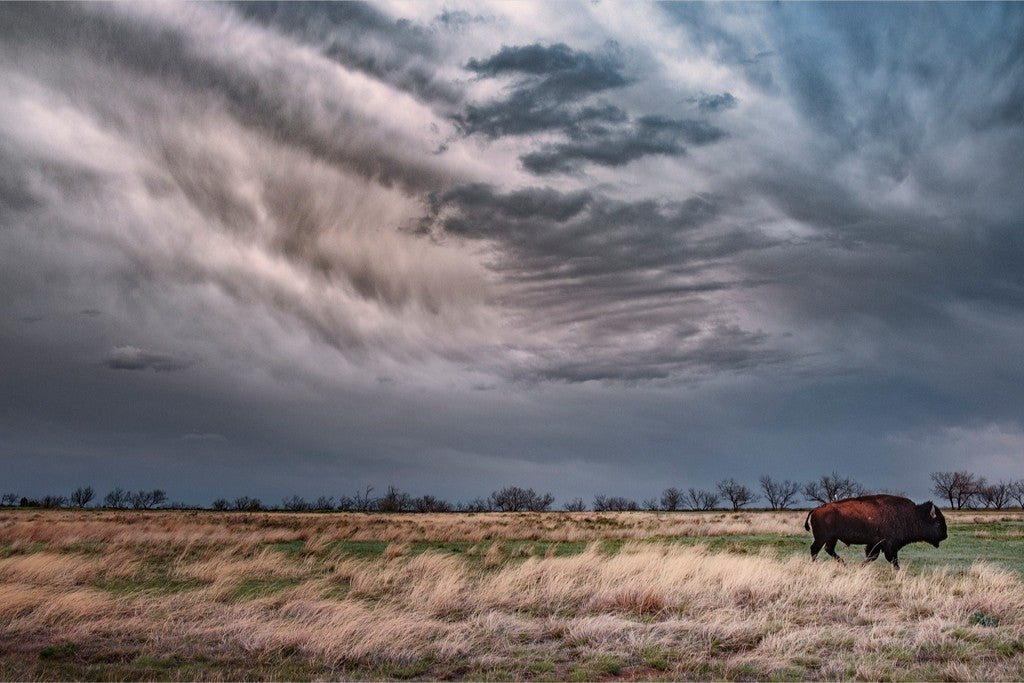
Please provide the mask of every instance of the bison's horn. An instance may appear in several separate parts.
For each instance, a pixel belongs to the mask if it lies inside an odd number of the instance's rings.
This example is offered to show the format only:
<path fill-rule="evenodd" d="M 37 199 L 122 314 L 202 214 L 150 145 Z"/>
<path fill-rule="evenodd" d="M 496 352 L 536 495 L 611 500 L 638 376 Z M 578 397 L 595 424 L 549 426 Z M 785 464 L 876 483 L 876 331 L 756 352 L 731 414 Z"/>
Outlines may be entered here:
<path fill-rule="evenodd" d="M 934 504 L 932 504 L 930 512 L 930 516 L 932 519 L 936 518 L 936 508 Z"/>

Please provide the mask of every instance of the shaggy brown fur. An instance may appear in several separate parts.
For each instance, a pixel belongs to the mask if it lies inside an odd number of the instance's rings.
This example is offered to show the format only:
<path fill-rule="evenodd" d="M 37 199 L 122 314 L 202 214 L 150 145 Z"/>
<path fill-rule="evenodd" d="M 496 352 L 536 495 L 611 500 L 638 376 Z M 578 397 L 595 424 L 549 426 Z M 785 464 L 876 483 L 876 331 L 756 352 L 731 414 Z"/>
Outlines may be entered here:
<path fill-rule="evenodd" d="M 866 563 L 875 560 L 881 551 L 897 570 L 899 569 L 897 552 L 908 543 L 923 541 L 938 547 L 940 542 L 947 538 L 946 523 L 940 510 L 929 501 L 918 505 L 906 498 L 889 495 L 869 495 L 828 503 L 811 510 L 805 521 L 805 529 L 813 532 L 814 538 L 810 551 L 813 560 L 823 546 L 830 556 L 842 561 L 835 551 L 836 543 L 840 541 L 848 545 L 865 544 Z"/>

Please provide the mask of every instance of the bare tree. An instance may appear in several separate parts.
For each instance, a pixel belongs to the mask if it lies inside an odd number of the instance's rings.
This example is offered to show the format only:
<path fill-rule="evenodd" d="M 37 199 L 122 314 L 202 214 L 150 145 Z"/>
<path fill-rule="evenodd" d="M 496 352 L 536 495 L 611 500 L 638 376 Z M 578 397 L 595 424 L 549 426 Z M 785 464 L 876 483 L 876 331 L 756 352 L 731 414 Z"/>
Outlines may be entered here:
<path fill-rule="evenodd" d="M 329 511 L 335 508 L 333 496 L 322 496 L 324 495 L 318 497 L 316 501 L 312 505 L 312 509 L 319 511 Z"/>
<path fill-rule="evenodd" d="M 357 491 L 351 501 L 353 510 L 364 512 L 376 509 L 376 499 L 371 496 L 374 487 L 367 486 L 363 491 Z"/>
<path fill-rule="evenodd" d="M 386 493 L 378 499 L 376 508 L 382 512 L 392 512 L 390 513 L 405 512 L 411 510 L 412 504 L 411 496 L 407 493 L 400 491 L 396 486 L 388 486 Z"/>
<path fill-rule="evenodd" d="M 452 505 L 446 501 L 435 497 L 431 495 L 423 495 L 412 500 L 412 507 L 416 512 L 425 513 L 443 513 L 452 511 Z"/>
<path fill-rule="evenodd" d="M 966 507 L 970 508 L 972 503 L 986 483 L 984 479 L 966 471 L 957 471 L 955 472 L 935 472 L 930 475 L 933 485 L 933 492 L 949 501 L 951 508 L 962 509 Z"/>
<path fill-rule="evenodd" d="M 696 511 L 705 511 L 714 509 L 718 504 L 720 499 L 717 493 L 704 490 L 698 490 L 691 487 L 688 489 L 684 503 L 688 509 Z"/>
<path fill-rule="evenodd" d="M 536 494 L 529 498 L 527 507 L 529 511 L 536 512 L 549 511 L 554 502 L 555 499 L 552 493 L 547 493 L 543 494 Z"/>
<path fill-rule="evenodd" d="M 40 500 L 40 505 L 45 508 L 61 508 L 66 506 L 68 502 L 67 497 L 56 495 L 46 495 Z"/>
<path fill-rule="evenodd" d="M 17 503 L 18 499 L 18 495 L 15 493 L 4 493 L 0 498 L 0 505 L 5 506 L 13 506 Z"/>
<path fill-rule="evenodd" d="M 796 497 L 800 490 L 800 484 L 789 480 L 779 481 L 773 480 L 770 476 L 766 475 L 759 478 L 759 483 L 765 498 L 773 510 L 787 509 L 795 503 Z"/>
<path fill-rule="evenodd" d="M 223 498 L 218 498 L 211 503 L 211 509 L 217 511 L 225 511 L 229 509 L 231 504 L 227 499 Z"/>
<path fill-rule="evenodd" d="M 492 492 L 490 498 L 492 507 L 497 510 L 503 512 L 516 512 L 526 510 L 528 494 L 526 489 L 516 486 L 509 486 L 500 490 Z"/>
<path fill-rule="evenodd" d="M 933 484 L 932 490 L 935 495 L 948 500 L 950 509 L 954 509 L 957 498 L 962 477 L 968 473 L 964 472 L 947 472 L 934 472 L 930 474 L 930 478 Z"/>
<path fill-rule="evenodd" d="M 582 512 L 586 510 L 586 506 L 582 498 L 577 497 L 563 505 L 563 509 L 568 512 Z"/>
<path fill-rule="evenodd" d="M 759 497 L 745 485 L 740 484 L 733 479 L 718 481 L 717 488 L 721 495 L 729 501 L 734 511 L 738 511 L 742 507 L 757 499 Z"/>
<path fill-rule="evenodd" d="M 87 486 L 85 487 L 80 487 L 71 493 L 70 500 L 71 505 L 79 508 L 83 508 L 91 502 L 95 496 L 95 493 L 92 487 Z"/>
<path fill-rule="evenodd" d="M 503 512 L 534 511 L 549 510 L 554 501 L 554 497 L 551 493 L 537 494 L 532 488 L 526 489 L 516 486 L 508 486 L 491 494 L 491 504 L 493 508 Z"/>
<path fill-rule="evenodd" d="M 842 477 L 834 472 L 830 475 L 824 475 L 816 481 L 808 482 L 803 488 L 803 495 L 809 500 L 825 503 L 863 495 L 865 491 L 864 487 L 858 482 L 848 477 Z"/>
<path fill-rule="evenodd" d="M 235 510 L 253 512 L 263 510 L 263 505 L 260 499 L 247 496 L 240 496 L 233 501 L 231 507 Z"/>
<path fill-rule="evenodd" d="M 1016 480 L 1012 485 L 1010 493 L 1013 499 L 1017 501 L 1018 506 L 1024 508 L 1024 479 L 1020 480 Z"/>
<path fill-rule="evenodd" d="M 683 503 L 683 492 L 674 487 L 669 487 L 662 492 L 661 499 L 661 508 L 667 511 L 675 511 L 681 508 Z"/>
<path fill-rule="evenodd" d="M 122 509 L 128 505 L 128 493 L 120 487 L 118 486 L 106 494 L 104 501 L 104 506 L 108 508 L 117 509 Z"/>
<path fill-rule="evenodd" d="M 310 509 L 310 505 L 304 498 L 297 495 L 290 496 L 292 497 L 287 498 L 282 501 L 282 509 L 293 512 L 302 511 L 306 511 Z"/>
<path fill-rule="evenodd" d="M 634 511 L 639 510 L 638 504 L 634 500 L 619 496 L 608 496 L 600 494 L 595 496 L 593 506 L 594 511 Z"/>
<path fill-rule="evenodd" d="M 132 493 L 127 494 L 128 502 L 132 508 L 149 510 L 161 506 L 166 500 L 166 493 L 160 489 L 154 489 L 149 491 L 140 490 Z"/>
<path fill-rule="evenodd" d="M 993 484 L 983 485 L 977 489 L 977 495 L 982 505 L 986 508 L 1002 509 L 1008 505 L 1013 497 L 1013 483 L 1001 481 Z"/>

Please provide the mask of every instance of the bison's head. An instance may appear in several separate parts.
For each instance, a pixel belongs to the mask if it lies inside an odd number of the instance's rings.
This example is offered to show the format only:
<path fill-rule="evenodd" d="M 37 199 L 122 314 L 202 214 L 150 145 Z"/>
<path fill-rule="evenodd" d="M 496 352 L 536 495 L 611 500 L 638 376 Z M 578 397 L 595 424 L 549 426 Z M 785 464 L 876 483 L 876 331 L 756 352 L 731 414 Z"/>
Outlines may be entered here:
<path fill-rule="evenodd" d="M 923 540 L 938 548 L 941 541 L 946 539 L 948 535 L 945 519 L 941 511 L 930 500 L 917 506 L 918 513 L 921 519 L 923 531 Z"/>

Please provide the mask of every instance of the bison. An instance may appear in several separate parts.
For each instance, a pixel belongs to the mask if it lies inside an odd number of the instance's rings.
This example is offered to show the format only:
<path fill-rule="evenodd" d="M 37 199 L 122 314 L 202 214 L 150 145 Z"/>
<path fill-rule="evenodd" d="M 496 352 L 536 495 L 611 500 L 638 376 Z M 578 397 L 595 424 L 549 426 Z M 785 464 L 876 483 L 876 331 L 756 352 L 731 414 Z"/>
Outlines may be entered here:
<path fill-rule="evenodd" d="M 892 495 L 868 495 L 824 504 L 810 511 L 805 522 L 805 530 L 812 531 L 814 538 L 810 551 L 813 561 L 823 546 L 830 556 L 842 562 L 835 550 L 836 543 L 841 540 L 846 546 L 865 544 L 866 563 L 876 560 L 881 551 L 896 570 L 900 569 L 897 554 L 906 544 L 922 541 L 939 548 L 939 543 L 947 538 L 946 522 L 940 510 L 930 501 L 918 505 L 906 498 Z"/>

